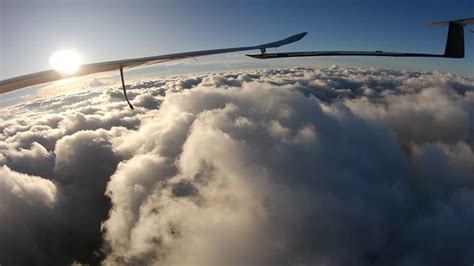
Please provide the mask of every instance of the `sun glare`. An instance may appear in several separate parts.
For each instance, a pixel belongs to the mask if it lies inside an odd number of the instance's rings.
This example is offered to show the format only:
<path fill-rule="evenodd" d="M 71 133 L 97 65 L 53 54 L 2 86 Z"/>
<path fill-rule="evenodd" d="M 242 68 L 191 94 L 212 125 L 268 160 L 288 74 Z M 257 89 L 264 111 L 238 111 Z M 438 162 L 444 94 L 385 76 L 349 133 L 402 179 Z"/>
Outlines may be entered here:
<path fill-rule="evenodd" d="M 71 74 L 75 72 L 79 69 L 80 63 L 80 58 L 77 52 L 76 52 L 72 50 L 61 50 L 53 53 L 50 58 L 49 62 L 52 69 L 68 74 Z"/>

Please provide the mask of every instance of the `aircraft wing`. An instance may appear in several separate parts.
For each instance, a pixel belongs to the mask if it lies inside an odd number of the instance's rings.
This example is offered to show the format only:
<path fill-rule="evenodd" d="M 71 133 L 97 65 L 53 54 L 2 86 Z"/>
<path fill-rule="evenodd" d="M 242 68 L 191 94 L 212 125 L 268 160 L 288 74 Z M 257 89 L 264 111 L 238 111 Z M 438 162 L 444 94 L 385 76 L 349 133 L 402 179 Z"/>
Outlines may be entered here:
<path fill-rule="evenodd" d="M 412 53 L 391 52 L 377 51 L 308 51 L 306 52 L 286 52 L 278 53 L 256 54 L 251 54 L 247 55 L 247 56 L 259 59 L 283 58 L 288 57 L 305 57 L 328 56 L 374 56 L 397 57 L 446 57 L 441 54 L 434 54 Z"/>
<path fill-rule="evenodd" d="M 296 52 L 265 53 L 257 54 L 249 54 L 247 56 L 259 59 L 284 58 L 293 57 L 307 57 L 330 56 L 367 56 L 400 57 L 426 57 L 449 58 L 464 58 L 464 26 L 474 24 L 474 18 L 468 18 L 464 19 L 460 19 L 456 20 L 435 22 L 429 25 L 442 26 L 448 26 L 448 34 L 444 54 L 414 53 L 395 52 L 375 51 L 318 51 Z"/>
<path fill-rule="evenodd" d="M 77 71 L 72 74 L 67 74 L 54 70 L 49 70 L 26 75 L 0 81 L 0 94 L 30 86 L 67 78 L 114 70 L 120 70 L 122 78 L 123 80 L 123 68 L 129 68 L 144 65 L 156 64 L 163 62 L 196 57 L 219 54 L 258 49 L 263 51 L 267 48 L 273 48 L 292 43 L 301 40 L 307 33 L 303 32 L 278 41 L 258 45 L 241 47 L 218 49 L 187 52 L 139 58 L 103 62 L 81 65 Z"/>

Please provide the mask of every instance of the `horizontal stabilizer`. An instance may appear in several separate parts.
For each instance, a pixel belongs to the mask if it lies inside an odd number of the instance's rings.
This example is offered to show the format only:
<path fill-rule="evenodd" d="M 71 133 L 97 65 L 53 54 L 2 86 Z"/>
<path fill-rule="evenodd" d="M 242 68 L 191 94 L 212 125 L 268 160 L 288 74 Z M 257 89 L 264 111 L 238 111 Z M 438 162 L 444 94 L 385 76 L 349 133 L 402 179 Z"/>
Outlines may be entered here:
<path fill-rule="evenodd" d="M 468 25 L 473 25 L 474 23 L 474 18 L 464 18 L 466 19 L 462 19 L 447 21 L 442 21 L 429 23 L 429 25 L 440 26 L 446 26 L 450 24 L 448 23 L 453 23 L 458 24 L 463 26 Z"/>

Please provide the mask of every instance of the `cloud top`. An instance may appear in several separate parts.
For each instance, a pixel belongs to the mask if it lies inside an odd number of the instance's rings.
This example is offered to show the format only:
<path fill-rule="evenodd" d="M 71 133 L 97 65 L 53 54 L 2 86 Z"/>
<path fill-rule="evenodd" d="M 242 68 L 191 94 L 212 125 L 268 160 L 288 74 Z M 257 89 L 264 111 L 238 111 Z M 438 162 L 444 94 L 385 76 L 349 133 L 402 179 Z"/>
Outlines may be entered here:
<path fill-rule="evenodd" d="M 129 95 L 137 108 L 136 112 L 128 109 L 117 89 L 79 93 L 28 103 L 12 113 L 2 115 L 0 148 L 2 165 L 0 187 L 2 203 L 0 230 L 17 232 L 0 236 L 0 261 L 16 263 L 45 262 L 123 264 L 198 265 L 286 264 L 369 265 L 468 264 L 473 262 L 474 230 L 474 152 L 474 79 L 446 73 L 331 66 L 321 69 L 296 68 L 288 69 L 271 69 L 168 77 L 158 81 L 143 81 L 131 86 Z M 26 244 L 36 246 L 21 257 L 12 254 Z M 20 219 L 25 221 L 23 228 L 13 226 Z M 50 240 L 39 237 L 46 230 Z"/>

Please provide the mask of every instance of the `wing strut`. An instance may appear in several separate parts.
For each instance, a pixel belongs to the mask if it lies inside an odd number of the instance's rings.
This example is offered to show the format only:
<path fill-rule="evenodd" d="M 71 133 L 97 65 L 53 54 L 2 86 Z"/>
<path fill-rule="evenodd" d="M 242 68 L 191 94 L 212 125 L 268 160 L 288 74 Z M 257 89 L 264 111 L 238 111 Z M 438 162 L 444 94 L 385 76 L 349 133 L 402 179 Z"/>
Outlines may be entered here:
<path fill-rule="evenodd" d="M 126 88 L 124 80 L 123 67 L 124 66 L 120 65 L 120 70 L 121 80 L 124 96 L 131 110 L 134 110 L 134 108 L 130 101 L 129 100 L 127 95 Z"/>

